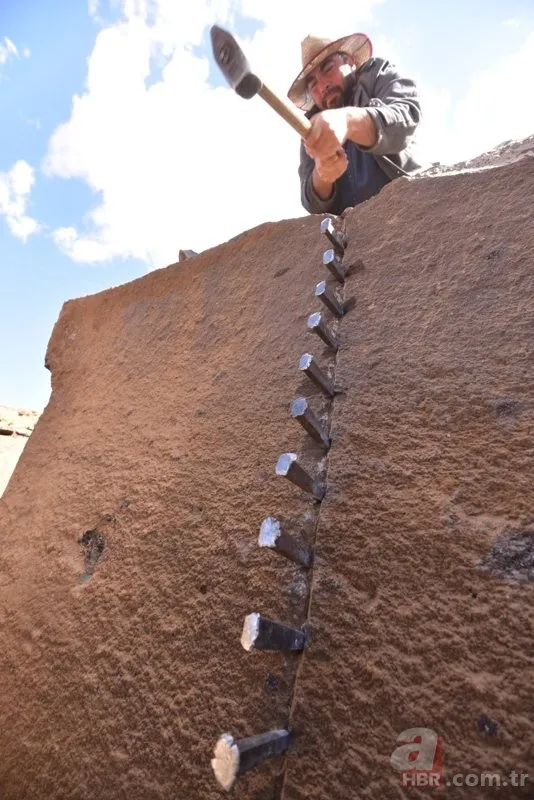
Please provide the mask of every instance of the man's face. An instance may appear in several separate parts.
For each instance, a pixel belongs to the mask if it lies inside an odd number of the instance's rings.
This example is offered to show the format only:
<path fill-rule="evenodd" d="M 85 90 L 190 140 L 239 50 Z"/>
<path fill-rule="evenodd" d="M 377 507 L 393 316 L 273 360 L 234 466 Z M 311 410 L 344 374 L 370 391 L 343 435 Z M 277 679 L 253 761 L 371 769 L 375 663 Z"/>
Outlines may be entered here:
<path fill-rule="evenodd" d="M 306 81 L 307 89 L 312 98 L 315 105 L 321 110 L 332 108 L 341 108 L 344 104 L 344 94 L 347 75 L 352 71 L 354 62 L 351 56 L 346 56 L 336 53 L 329 57 L 311 72 Z"/>

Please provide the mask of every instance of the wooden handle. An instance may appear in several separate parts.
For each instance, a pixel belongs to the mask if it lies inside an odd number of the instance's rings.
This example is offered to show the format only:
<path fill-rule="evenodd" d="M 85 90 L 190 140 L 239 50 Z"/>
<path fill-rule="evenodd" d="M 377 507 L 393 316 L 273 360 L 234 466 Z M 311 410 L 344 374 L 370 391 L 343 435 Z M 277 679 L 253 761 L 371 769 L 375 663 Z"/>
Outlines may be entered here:
<path fill-rule="evenodd" d="M 284 98 L 280 97 L 271 90 L 263 83 L 262 87 L 258 93 L 277 113 L 297 131 L 301 137 L 305 139 L 311 130 L 312 126 L 310 121 L 301 110 L 292 103 Z M 340 156 L 344 153 L 341 147 L 337 152 Z"/>
<path fill-rule="evenodd" d="M 291 125 L 302 138 L 306 138 L 311 129 L 311 123 L 300 109 L 299 109 L 292 103 L 284 98 L 280 97 L 269 89 L 264 83 L 258 94 L 287 122 Z"/>

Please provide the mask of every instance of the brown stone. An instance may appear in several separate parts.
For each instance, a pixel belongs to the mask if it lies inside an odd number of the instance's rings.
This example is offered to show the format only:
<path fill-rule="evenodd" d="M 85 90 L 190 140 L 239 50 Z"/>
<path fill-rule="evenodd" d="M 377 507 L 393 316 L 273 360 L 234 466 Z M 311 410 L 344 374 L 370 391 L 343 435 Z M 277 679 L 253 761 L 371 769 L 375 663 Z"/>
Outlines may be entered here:
<path fill-rule="evenodd" d="M 354 310 L 339 322 L 340 352 L 315 347 L 322 365 L 336 365 L 335 382 L 343 391 L 332 400 L 326 497 L 320 506 L 303 493 L 288 491 L 272 470 L 280 451 L 294 451 L 311 472 L 325 453 L 288 418 L 287 405 L 296 394 L 323 396 L 295 366 L 310 344 L 306 325 L 313 286 L 326 276 L 317 216 L 262 226 L 214 249 L 115 289 L 65 304 L 48 348 L 53 392 L 0 503 L 1 568 L 0 585 L 0 793 L 3 800 L 95 800 L 215 800 L 221 795 L 209 765 L 214 743 L 225 729 L 238 739 L 278 728 L 295 733 L 294 750 L 239 777 L 239 797 L 261 800 L 392 799 L 402 797 L 400 777 L 389 762 L 399 734 L 411 727 L 432 728 L 443 740 L 446 773 L 529 771 L 533 734 L 533 589 L 527 552 L 534 519 L 532 310 L 534 294 L 533 158 L 497 169 L 395 182 L 366 204 L 345 214 L 348 244 L 343 264 L 362 259 L 363 267 L 347 277 L 345 292 L 355 297 Z M 310 633 L 305 653 L 244 653 L 239 642 L 244 617 L 252 607 Z M 315 552 L 314 568 L 306 571 L 283 559 L 267 559 L 256 545 L 258 525 L 268 513 L 291 520 Z M 454 797 L 483 799 L 486 788 L 464 788 Z M 409 797 L 428 798 L 429 789 L 411 789 Z M 529 796 L 508 787 L 506 800 Z"/>

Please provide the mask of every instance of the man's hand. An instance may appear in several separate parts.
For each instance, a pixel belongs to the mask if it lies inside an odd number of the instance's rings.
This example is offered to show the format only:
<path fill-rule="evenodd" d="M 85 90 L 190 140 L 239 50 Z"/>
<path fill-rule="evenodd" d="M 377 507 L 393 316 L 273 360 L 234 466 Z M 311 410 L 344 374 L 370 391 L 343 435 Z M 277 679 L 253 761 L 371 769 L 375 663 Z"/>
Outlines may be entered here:
<path fill-rule="evenodd" d="M 378 136 L 377 129 L 371 116 L 364 108 L 356 107 L 346 107 L 338 109 L 329 109 L 316 114 L 311 119 L 312 129 L 304 141 L 305 149 L 309 156 L 315 159 L 325 159 L 334 155 L 348 139 L 364 147 L 371 147 L 377 142 Z"/>
<path fill-rule="evenodd" d="M 313 116 L 311 120 L 312 129 L 304 141 L 305 149 L 309 156 L 315 159 L 325 160 L 331 157 L 341 149 L 348 136 L 348 109 L 342 108 L 323 111 Z"/>
<path fill-rule="evenodd" d="M 348 166 L 348 161 L 345 151 L 342 149 L 333 155 L 323 159 L 316 159 L 315 163 L 315 167 L 312 174 L 312 180 L 316 193 L 323 199 L 327 199 L 332 192 L 332 187 L 335 182 L 346 170 Z"/>
<path fill-rule="evenodd" d="M 332 184 L 340 177 L 344 174 L 348 166 L 348 160 L 345 152 L 342 148 L 340 151 L 329 157 L 315 160 L 315 169 L 319 177 L 323 182 Z"/>

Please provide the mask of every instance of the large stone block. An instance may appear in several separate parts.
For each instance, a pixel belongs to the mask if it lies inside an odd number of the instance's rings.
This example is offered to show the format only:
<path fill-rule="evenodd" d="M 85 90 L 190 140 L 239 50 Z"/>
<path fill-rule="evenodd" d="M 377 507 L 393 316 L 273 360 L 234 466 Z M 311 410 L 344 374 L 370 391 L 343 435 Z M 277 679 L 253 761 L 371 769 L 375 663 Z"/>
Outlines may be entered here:
<path fill-rule="evenodd" d="M 238 738 L 288 726 L 296 735 L 294 750 L 239 778 L 238 796 L 258 800 L 377 798 L 427 797 L 429 789 L 404 789 L 389 759 L 403 730 L 432 728 L 443 740 L 445 778 L 457 773 L 528 771 L 532 766 L 533 481 L 534 377 L 532 322 L 534 287 L 533 159 L 493 170 L 394 182 L 367 204 L 345 214 L 348 245 L 343 264 L 363 262 L 348 275 L 344 290 L 351 309 L 336 325 L 341 349 L 328 351 L 306 328 L 316 283 L 325 277 L 318 216 L 261 226 L 219 247 L 123 286 L 65 304 L 46 354 L 52 373 L 52 395 L 0 504 L 0 794 L 3 800 L 117 800 L 205 800 L 221 796 L 209 767 L 214 744 L 225 730 Z M 326 454 L 289 416 L 289 403 L 297 394 L 306 396 L 322 419 L 331 402 L 298 371 L 299 356 L 314 351 L 341 391 L 330 405 L 332 446 Z M 244 618 L 252 611 L 307 631 L 304 653 L 245 652 L 239 643 Z M 273 514 L 316 551 L 313 568 L 307 570 L 257 547 L 258 525 Z M 273 469 L 281 452 L 295 452 L 312 473 L 327 467 L 327 493 L 321 505 L 276 476 Z M 455 789 L 454 797 L 485 798 L 481 787 Z M 506 798 L 528 797 L 524 790 L 508 786 Z"/>

